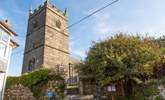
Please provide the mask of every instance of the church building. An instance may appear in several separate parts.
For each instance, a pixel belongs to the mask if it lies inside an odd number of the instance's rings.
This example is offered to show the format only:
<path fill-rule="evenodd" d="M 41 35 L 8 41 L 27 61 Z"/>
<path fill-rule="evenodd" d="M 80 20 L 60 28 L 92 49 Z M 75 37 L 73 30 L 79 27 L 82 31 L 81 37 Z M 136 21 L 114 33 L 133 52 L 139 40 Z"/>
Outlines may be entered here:
<path fill-rule="evenodd" d="M 44 5 L 40 5 L 38 8 L 33 11 L 32 9 L 29 10 L 28 29 L 27 28 L 26 42 L 25 46 L 24 57 L 23 63 L 22 74 L 25 73 L 30 72 L 36 69 L 43 68 L 49 68 L 56 69 L 60 67 L 61 68 L 67 73 L 67 77 L 69 77 L 69 72 L 70 74 L 69 68 L 70 63 L 72 63 L 72 60 L 70 56 L 69 49 L 69 39 L 68 26 L 68 22 L 67 9 L 63 12 L 58 9 L 47 0 L 44 3 Z"/>

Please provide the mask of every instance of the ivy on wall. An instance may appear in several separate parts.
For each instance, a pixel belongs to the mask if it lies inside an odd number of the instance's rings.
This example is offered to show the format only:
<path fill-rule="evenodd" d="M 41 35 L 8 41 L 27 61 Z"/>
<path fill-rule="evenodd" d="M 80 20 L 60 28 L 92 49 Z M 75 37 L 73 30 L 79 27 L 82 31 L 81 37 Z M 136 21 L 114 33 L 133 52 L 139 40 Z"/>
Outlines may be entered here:
<path fill-rule="evenodd" d="M 40 98 L 40 97 L 45 95 L 46 89 L 49 88 L 48 83 L 49 85 L 49 81 L 53 81 L 56 83 L 53 83 L 59 91 L 58 91 L 60 95 L 63 94 L 65 88 L 64 77 L 61 77 L 63 76 L 55 73 L 57 72 L 53 72 L 47 69 L 38 69 L 40 70 L 36 70 L 30 73 L 26 73 L 19 77 L 8 77 L 7 80 L 6 86 L 6 90 L 10 89 L 11 87 L 17 84 L 21 84 L 26 87 L 27 87 L 32 91 L 34 96 L 38 98 Z"/>

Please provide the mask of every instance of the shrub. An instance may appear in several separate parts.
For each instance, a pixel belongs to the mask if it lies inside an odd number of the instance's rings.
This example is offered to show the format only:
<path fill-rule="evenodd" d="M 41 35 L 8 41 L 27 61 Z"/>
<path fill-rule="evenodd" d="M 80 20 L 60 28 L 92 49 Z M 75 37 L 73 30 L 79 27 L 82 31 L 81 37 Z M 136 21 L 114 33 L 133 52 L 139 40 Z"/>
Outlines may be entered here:
<path fill-rule="evenodd" d="M 154 86 L 150 86 L 146 88 L 144 88 L 143 92 L 144 90 L 143 94 L 144 92 L 144 96 L 148 97 L 151 96 L 156 95 L 160 92 L 159 91 L 156 85 L 152 85 Z"/>
<path fill-rule="evenodd" d="M 10 86 L 12 86 L 19 83 L 19 77 L 7 77 L 6 88 L 7 89 L 12 87 Z"/>
<path fill-rule="evenodd" d="M 34 71 L 31 73 L 25 74 L 20 77 L 20 81 L 22 85 L 23 84 L 25 86 L 31 87 L 36 84 L 44 81 L 48 81 L 45 79 L 47 79 L 49 72 L 49 70 L 47 69 L 42 69 Z"/>
<path fill-rule="evenodd" d="M 34 96 L 39 99 L 41 97 L 45 95 L 46 89 L 50 86 L 46 85 L 48 84 L 48 81 L 53 81 L 57 82 L 56 86 L 59 90 L 59 93 L 58 94 L 63 97 L 64 94 L 63 93 L 65 88 L 64 79 L 61 75 L 58 74 L 58 75 L 54 72 L 47 69 L 38 69 L 40 70 L 36 70 L 30 73 L 23 74 L 22 76 L 18 77 L 9 77 L 7 78 L 6 89 L 10 89 L 13 86 L 17 84 L 21 84 L 26 87 L 26 86 L 32 91 Z"/>

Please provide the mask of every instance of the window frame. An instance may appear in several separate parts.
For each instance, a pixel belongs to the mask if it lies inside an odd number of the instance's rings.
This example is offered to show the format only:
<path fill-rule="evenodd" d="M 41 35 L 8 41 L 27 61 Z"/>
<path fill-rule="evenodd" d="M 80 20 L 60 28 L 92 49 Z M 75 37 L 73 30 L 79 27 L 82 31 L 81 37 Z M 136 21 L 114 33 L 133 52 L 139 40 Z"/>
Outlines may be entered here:
<path fill-rule="evenodd" d="M 0 44 L 3 45 L 2 47 L 4 46 L 6 48 L 2 51 L 3 53 L 4 54 L 0 55 L 0 58 L 7 59 L 8 59 L 9 55 L 10 50 L 9 52 L 9 50 L 10 46 L 9 48 L 10 44 L 9 46 L 10 39 L 10 35 L 5 31 L 1 28 L 0 29 Z M 0 47 L 0 49 L 1 49 L 1 48 Z M 3 49 L 4 48 L 2 48 L 2 49 Z"/>
<path fill-rule="evenodd" d="M 1 51 L 1 49 L 3 49 L 4 48 L 4 50 L 2 51 L 3 53 L 0 54 L 0 58 L 7 58 L 7 48 L 9 47 L 5 44 L 4 43 L 0 42 L 0 51 Z M 1 48 L 1 45 L 3 48 Z M 4 47 L 3 46 L 4 46 Z M 1 54 L 2 54 L 2 55 Z"/>
<path fill-rule="evenodd" d="M 39 20 L 34 20 L 33 23 L 33 25 L 32 25 L 34 29 L 38 28 L 38 24 L 39 26 L 38 21 Z"/>
<path fill-rule="evenodd" d="M 4 43 L 8 43 L 9 39 L 10 39 L 10 35 L 5 32 L 7 31 L 4 31 L 4 30 L 0 28 L 0 40 L 4 42 Z"/>

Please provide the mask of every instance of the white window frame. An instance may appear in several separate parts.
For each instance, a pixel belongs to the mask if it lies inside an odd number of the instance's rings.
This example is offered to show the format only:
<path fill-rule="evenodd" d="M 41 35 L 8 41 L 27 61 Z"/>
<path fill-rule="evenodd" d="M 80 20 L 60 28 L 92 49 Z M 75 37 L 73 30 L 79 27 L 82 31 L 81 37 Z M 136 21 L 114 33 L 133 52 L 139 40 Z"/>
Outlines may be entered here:
<path fill-rule="evenodd" d="M 9 48 L 10 44 L 10 35 L 7 34 L 4 30 L 0 28 L 0 42 L 1 44 L 6 46 L 5 51 L 3 57 L 0 57 L 1 58 L 8 59 L 9 55 L 10 50 L 9 52 L 9 50 L 10 46 Z M 4 41 L 6 40 L 3 40 L 3 35 L 2 37 L 3 34 L 7 36 L 8 36 L 8 40 Z"/>

